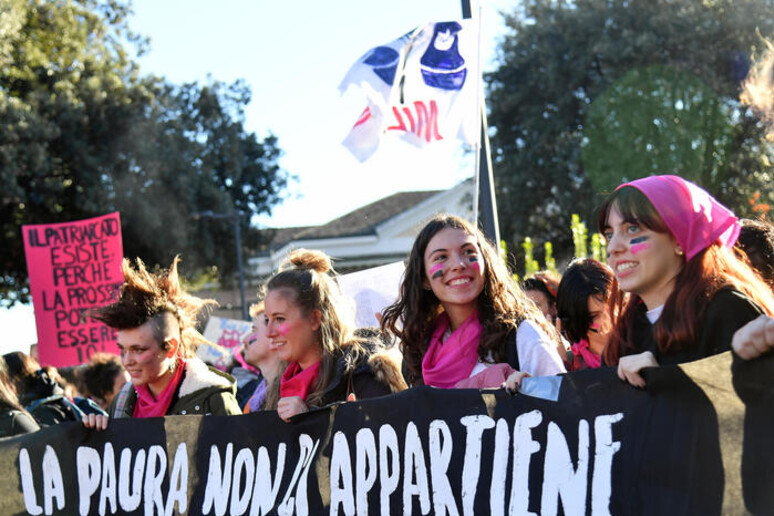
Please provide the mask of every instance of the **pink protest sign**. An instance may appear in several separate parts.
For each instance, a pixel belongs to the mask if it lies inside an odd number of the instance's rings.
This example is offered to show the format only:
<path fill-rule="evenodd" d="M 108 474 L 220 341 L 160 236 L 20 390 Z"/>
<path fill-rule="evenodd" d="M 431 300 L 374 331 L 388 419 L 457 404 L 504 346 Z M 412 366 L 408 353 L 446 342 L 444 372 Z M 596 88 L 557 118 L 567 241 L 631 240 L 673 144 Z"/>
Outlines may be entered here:
<path fill-rule="evenodd" d="M 96 352 L 118 353 L 115 331 L 87 316 L 89 309 L 107 304 L 115 298 L 117 288 L 124 282 L 120 264 L 123 256 L 120 218 L 117 212 L 95 218 L 58 224 L 24 225 L 22 229 L 31 293 L 35 311 L 40 364 L 62 367 L 84 363 Z"/>

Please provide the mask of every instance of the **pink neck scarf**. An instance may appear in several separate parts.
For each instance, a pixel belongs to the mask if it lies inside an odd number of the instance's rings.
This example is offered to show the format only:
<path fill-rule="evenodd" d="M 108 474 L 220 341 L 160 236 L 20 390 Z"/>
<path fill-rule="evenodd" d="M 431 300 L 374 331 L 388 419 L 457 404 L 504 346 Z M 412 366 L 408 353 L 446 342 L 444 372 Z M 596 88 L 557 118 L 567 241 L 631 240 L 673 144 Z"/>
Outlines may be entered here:
<path fill-rule="evenodd" d="M 589 342 L 585 338 L 580 341 L 571 345 L 572 352 L 575 357 L 573 361 L 573 370 L 577 370 L 583 368 L 582 364 L 578 361 L 578 356 L 580 356 L 585 364 L 585 368 L 597 368 L 601 366 L 601 356 L 594 353 L 589 349 Z"/>
<path fill-rule="evenodd" d="M 680 245 L 688 260 L 718 240 L 726 247 L 731 248 L 735 243 L 739 235 L 741 227 L 735 214 L 717 201 L 704 190 L 696 185 L 677 176 L 668 175 L 646 177 L 621 185 L 618 189 L 627 186 L 638 189 L 648 198 Z"/>
<path fill-rule="evenodd" d="M 292 362 L 287 368 L 281 377 L 280 390 L 280 397 L 298 396 L 305 401 L 314 383 L 317 379 L 320 371 L 320 360 L 306 369 L 302 370 L 298 362 Z"/>
<path fill-rule="evenodd" d="M 430 341 L 430 345 L 423 359 L 422 366 L 422 372 L 425 385 L 443 388 L 452 388 L 460 381 L 469 377 L 478 359 L 478 348 L 483 329 L 478 317 L 478 312 L 474 311 L 443 343 L 443 336 L 450 324 L 449 316 L 445 312 L 439 316 L 436 322 L 436 326 Z"/>
<path fill-rule="evenodd" d="M 135 389 L 138 396 L 133 413 L 133 417 L 138 418 L 161 417 L 165 416 L 171 404 L 173 398 L 182 380 L 186 364 L 184 359 L 179 358 L 174 374 L 170 382 L 155 399 L 147 384 L 135 385 Z"/>

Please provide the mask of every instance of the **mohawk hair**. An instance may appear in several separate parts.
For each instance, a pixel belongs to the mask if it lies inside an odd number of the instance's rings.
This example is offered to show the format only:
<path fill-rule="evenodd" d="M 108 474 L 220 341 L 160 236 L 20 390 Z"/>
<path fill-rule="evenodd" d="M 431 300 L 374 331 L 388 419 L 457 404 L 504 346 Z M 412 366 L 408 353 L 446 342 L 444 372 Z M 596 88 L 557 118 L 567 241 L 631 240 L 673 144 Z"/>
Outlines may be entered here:
<path fill-rule="evenodd" d="M 216 301 L 209 299 L 202 299 L 188 294 L 183 288 L 179 279 L 177 266 L 180 259 L 177 255 L 168 270 L 163 270 L 156 274 L 149 272 L 141 259 L 136 258 L 136 269 L 132 267 L 131 260 L 124 258 L 122 265 L 124 281 L 117 301 L 109 305 L 92 310 L 91 317 L 114 329 L 123 330 L 136 328 L 150 321 L 154 321 L 154 334 L 159 340 L 160 345 L 165 348 L 166 333 L 165 329 L 171 327 L 168 320 L 170 315 L 176 320 L 181 336 L 181 349 L 187 351 L 205 339 L 195 329 L 197 317 L 204 308 L 217 305 Z"/>

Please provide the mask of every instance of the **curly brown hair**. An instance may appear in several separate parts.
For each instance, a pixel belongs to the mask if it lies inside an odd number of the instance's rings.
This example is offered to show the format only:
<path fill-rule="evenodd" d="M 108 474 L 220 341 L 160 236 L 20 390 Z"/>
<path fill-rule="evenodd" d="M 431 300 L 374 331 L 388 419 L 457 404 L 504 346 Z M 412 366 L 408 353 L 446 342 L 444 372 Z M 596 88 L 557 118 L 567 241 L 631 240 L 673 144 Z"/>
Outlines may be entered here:
<path fill-rule="evenodd" d="M 432 291 L 424 288 L 423 283 L 427 276 L 424 265 L 424 253 L 431 239 L 442 230 L 449 228 L 461 230 L 474 237 L 483 257 L 485 274 L 485 285 L 478 299 L 479 317 L 484 329 L 478 351 L 482 360 L 490 354 L 496 363 L 506 362 L 506 346 L 508 334 L 516 329 L 522 321 L 529 320 L 535 323 L 558 343 L 558 334 L 535 305 L 516 284 L 496 249 L 477 228 L 458 216 L 438 215 L 429 221 L 419 233 L 410 252 L 399 294 L 398 300 L 383 311 L 381 326 L 383 330 L 390 331 L 399 338 L 408 383 L 415 386 L 422 383 L 422 360 L 429 346 L 429 342 L 437 318 L 443 310 L 441 303 Z"/>
<path fill-rule="evenodd" d="M 91 317 L 104 323 L 108 326 L 120 330 L 136 328 L 148 322 L 152 323 L 153 334 L 162 350 L 166 350 L 168 339 L 180 335 L 179 356 L 190 357 L 194 355 L 197 345 L 205 340 L 195 328 L 197 317 L 204 308 L 217 305 L 216 301 L 209 299 L 202 299 L 188 294 L 181 285 L 178 273 L 179 256 L 176 256 L 169 269 L 155 273 L 149 272 L 141 259 L 136 258 L 136 269 L 132 266 L 131 261 L 125 258 L 122 263 L 124 281 L 117 301 L 109 305 L 92 310 Z"/>

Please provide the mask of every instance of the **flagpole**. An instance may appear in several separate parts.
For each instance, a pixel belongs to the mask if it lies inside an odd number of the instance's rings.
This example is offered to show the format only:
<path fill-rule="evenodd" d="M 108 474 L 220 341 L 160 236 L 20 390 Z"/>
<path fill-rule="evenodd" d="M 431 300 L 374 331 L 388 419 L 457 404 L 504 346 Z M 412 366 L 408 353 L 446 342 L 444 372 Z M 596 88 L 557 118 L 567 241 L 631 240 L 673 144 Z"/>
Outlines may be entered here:
<path fill-rule="evenodd" d="M 476 192 L 474 196 L 474 216 L 479 217 L 481 227 L 486 237 L 492 241 L 499 249 L 500 237 L 493 178 L 489 138 L 487 127 L 487 121 L 485 105 L 483 101 L 482 70 L 480 55 L 480 46 L 481 31 L 479 27 L 479 69 L 477 100 L 477 107 L 480 111 L 481 121 L 481 133 L 479 143 L 477 147 L 478 158 L 475 173 Z M 463 18 L 467 19 L 472 18 L 472 14 L 470 0 L 461 0 Z M 480 25 L 481 17 L 479 12 L 478 20 Z"/>

